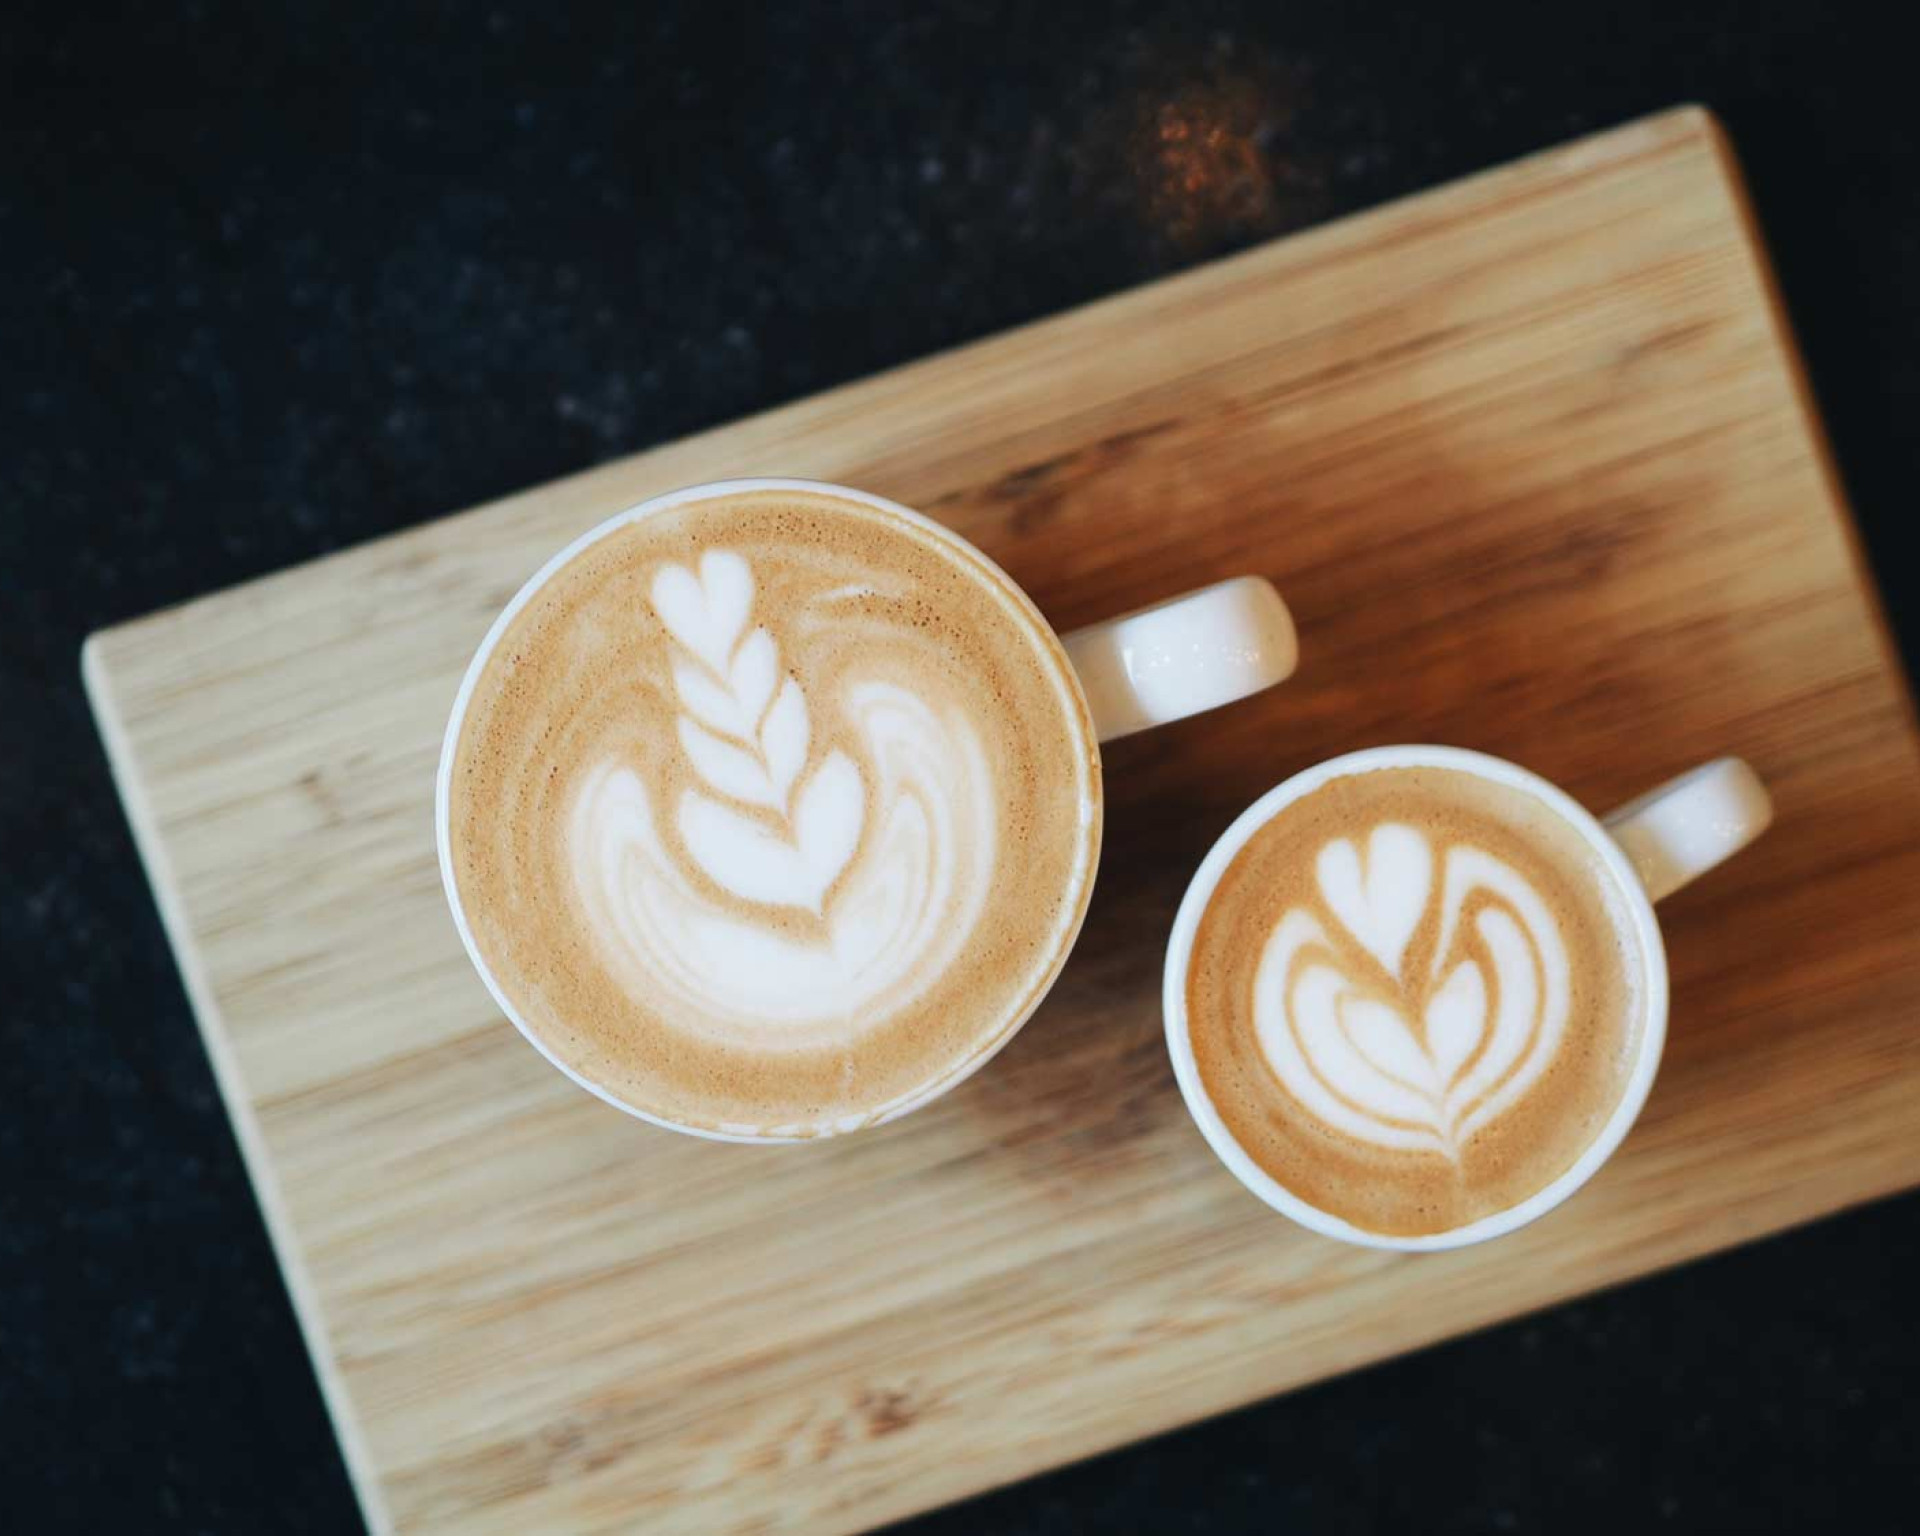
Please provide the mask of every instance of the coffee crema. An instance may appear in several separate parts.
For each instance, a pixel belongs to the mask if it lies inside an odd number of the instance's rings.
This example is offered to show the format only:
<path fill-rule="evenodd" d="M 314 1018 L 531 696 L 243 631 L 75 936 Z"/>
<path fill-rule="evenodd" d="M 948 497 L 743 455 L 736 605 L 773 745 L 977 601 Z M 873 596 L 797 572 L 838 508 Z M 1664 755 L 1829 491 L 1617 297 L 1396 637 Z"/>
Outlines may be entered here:
<path fill-rule="evenodd" d="M 1277 1183 L 1316 1209 L 1383 1236 L 1418 1236 L 1450 1231 L 1518 1205 L 1562 1175 L 1597 1137 L 1625 1093 L 1644 1023 L 1643 966 L 1625 900 L 1578 831 L 1530 793 L 1460 769 L 1412 766 L 1369 770 L 1333 779 L 1277 812 L 1231 860 L 1197 926 L 1185 984 L 1187 1026 L 1201 1085 L 1235 1142 Z"/>
<path fill-rule="evenodd" d="M 674 1123 L 727 1134 L 809 1136 L 875 1122 L 968 1070 L 1013 1032 L 1054 978 L 1083 916 L 1099 841 L 1099 760 L 1085 707 L 1058 642 L 1023 596 L 971 550 L 930 524 L 823 490 L 754 488 L 660 507 L 610 529 L 564 563 L 507 622 L 472 688 L 448 780 L 448 863 L 475 949 L 521 1022 L 560 1063 L 633 1108 Z"/>

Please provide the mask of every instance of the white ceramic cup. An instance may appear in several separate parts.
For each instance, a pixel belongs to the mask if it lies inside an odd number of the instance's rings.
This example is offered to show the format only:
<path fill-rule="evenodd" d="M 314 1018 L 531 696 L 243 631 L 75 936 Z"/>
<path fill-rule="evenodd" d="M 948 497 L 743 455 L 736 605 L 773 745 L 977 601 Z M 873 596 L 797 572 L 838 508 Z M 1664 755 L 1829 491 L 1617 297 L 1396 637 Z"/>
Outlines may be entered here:
<path fill-rule="evenodd" d="M 1163 998 L 1166 1033 L 1177 1081 L 1190 1112 L 1216 1155 L 1247 1188 L 1270 1206 L 1314 1231 L 1356 1244 L 1404 1250 L 1439 1250 L 1473 1244 L 1514 1230 L 1549 1212 L 1590 1179 L 1626 1137 L 1650 1091 L 1664 1047 L 1669 998 L 1665 951 L 1653 904 L 1719 864 L 1757 837 L 1771 823 L 1771 800 L 1756 773 L 1740 758 L 1721 758 L 1677 777 L 1599 820 L 1540 776 L 1501 759 L 1461 749 L 1417 745 L 1369 749 L 1329 760 L 1290 778 L 1250 806 L 1217 841 L 1197 870 L 1178 911 L 1166 958 Z M 1597 1136 L 1567 1170 L 1523 1202 L 1455 1229 L 1416 1237 L 1369 1232 L 1312 1205 L 1276 1182 L 1234 1139 L 1200 1081 L 1189 1034 L 1186 1001 L 1188 972 L 1198 925 L 1229 865 L 1258 831 L 1286 807 L 1331 781 L 1367 771 L 1403 767 L 1451 768 L 1523 791 L 1577 832 L 1590 848 L 1602 875 L 1616 887 L 1642 970 L 1639 987 L 1645 1011 L 1637 1053 L 1620 1099 Z"/>
<path fill-rule="evenodd" d="M 754 478 L 697 485 L 652 498 L 593 527 L 555 555 L 524 585 L 491 626 L 467 669 L 446 727 L 437 780 L 435 825 L 443 887 L 466 953 L 502 1012 L 553 1065 L 596 1096 L 650 1123 L 719 1141 L 774 1142 L 810 1139 L 886 1122 L 920 1107 L 962 1081 L 1007 1043 L 1042 1000 L 1078 935 L 1092 880 L 1079 894 L 1078 911 L 1063 937 L 1050 978 L 985 1047 L 908 1097 L 852 1124 L 809 1127 L 803 1136 L 779 1125 L 735 1130 L 678 1123 L 637 1107 L 567 1064 L 524 1020 L 480 952 L 459 895 L 448 838 L 450 789 L 459 739 L 472 693 L 508 626 L 549 580 L 594 543 L 620 529 L 686 503 L 758 491 L 811 491 L 871 507 L 920 526 L 1004 586 L 1013 601 L 1030 615 L 1042 643 L 1057 645 L 1068 686 L 1078 685 L 1094 741 L 1108 741 L 1233 702 L 1285 680 L 1297 664 L 1297 639 L 1289 612 L 1269 580 L 1250 576 L 1234 577 L 1064 635 L 1056 635 L 1013 579 L 958 534 L 906 507 L 864 491 L 807 480 Z M 1097 792 L 1090 808 L 1092 849 L 1098 849 L 1104 795 Z"/>

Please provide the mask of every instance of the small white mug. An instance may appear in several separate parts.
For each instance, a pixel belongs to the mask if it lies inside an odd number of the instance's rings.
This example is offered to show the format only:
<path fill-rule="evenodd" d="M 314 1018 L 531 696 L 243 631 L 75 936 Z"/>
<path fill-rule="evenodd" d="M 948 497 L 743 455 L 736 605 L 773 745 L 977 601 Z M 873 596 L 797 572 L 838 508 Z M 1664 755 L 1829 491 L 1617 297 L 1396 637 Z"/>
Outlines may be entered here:
<path fill-rule="evenodd" d="M 444 889 L 459 936 L 476 970 L 504 1014 L 554 1066 L 598 1097 L 650 1123 L 710 1139 L 758 1142 L 796 1141 L 884 1123 L 932 1101 L 976 1070 L 1013 1036 L 1045 995 L 1077 937 L 1092 881 L 1083 880 L 1071 924 L 1063 932 L 1048 980 L 979 1052 L 856 1124 L 730 1128 L 682 1123 L 636 1106 L 569 1063 L 527 1022 L 483 955 L 463 905 L 449 838 L 450 791 L 463 726 L 475 687 L 513 621 L 555 575 L 609 534 L 688 503 L 768 490 L 821 492 L 907 521 L 950 548 L 1005 589 L 1031 620 L 1036 643 L 1056 650 L 1070 688 L 1076 682 L 1086 708 L 1076 714 L 1091 757 L 1096 744 L 1203 712 L 1263 690 L 1288 678 L 1297 664 L 1297 639 L 1289 612 L 1269 580 L 1251 576 L 1230 578 L 1064 635 L 1054 632 L 1014 580 L 960 535 L 899 504 L 864 491 L 804 480 L 753 478 L 697 485 L 652 498 L 589 529 L 556 554 L 528 580 L 491 626 L 467 669 L 446 727 L 437 778 L 435 824 Z M 1083 818 L 1093 827 L 1089 847 L 1097 854 L 1103 796 L 1097 772 Z"/>
<path fill-rule="evenodd" d="M 1377 748 L 1340 756 L 1297 774 L 1257 800 L 1220 837 L 1199 867 L 1177 912 L 1164 970 L 1163 1005 L 1167 1040 L 1179 1086 L 1191 1114 L 1216 1155 L 1247 1188 L 1270 1206 L 1317 1233 L 1365 1246 L 1420 1251 L 1460 1247 L 1511 1232 L 1547 1213 L 1587 1182 L 1618 1147 L 1644 1106 L 1662 1056 L 1670 998 L 1665 951 L 1653 904 L 1713 868 L 1759 836 L 1771 822 L 1771 800 L 1755 772 L 1740 758 L 1720 758 L 1666 783 L 1599 820 L 1550 782 L 1505 760 L 1463 749 L 1415 745 Z M 1645 1010 L 1637 1052 L 1619 1101 L 1593 1141 L 1564 1173 L 1518 1204 L 1445 1232 L 1400 1237 L 1368 1231 L 1311 1204 L 1276 1181 L 1241 1147 L 1210 1100 L 1197 1068 L 1187 1019 L 1187 981 L 1197 929 L 1226 869 L 1257 832 L 1288 806 L 1331 781 L 1371 770 L 1422 767 L 1453 769 L 1525 792 L 1582 837 L 1620 897 L 1643 969 L 1640 981 Z"/>

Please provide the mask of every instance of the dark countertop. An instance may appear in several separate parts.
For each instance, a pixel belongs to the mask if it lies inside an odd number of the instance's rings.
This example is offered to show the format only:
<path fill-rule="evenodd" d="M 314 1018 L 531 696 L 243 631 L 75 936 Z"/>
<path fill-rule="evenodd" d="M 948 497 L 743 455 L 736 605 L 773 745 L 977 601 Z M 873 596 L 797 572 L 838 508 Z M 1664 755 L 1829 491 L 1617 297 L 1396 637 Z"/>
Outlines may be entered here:
<path fill-rule="evenodd" d="M 80 693 L 76 652 L 88 630 L 1025 320 L 1655 108 L 1700 99 L 1722 112 L 1745 159 L 1848 484 L 1912 662 L 1920 573 L 1892 558 L 1919 479 L 1920 129 L 1909 53 L 1875 22 L 1812 3 L 1388 6 L 1344 0 L 1099 8 L 1015 4 L 770 6 L 755 20 L 714 4 L 301 7 L 190 1 L 173 7 L 15 5 L 0 20 L 0 455 L 9 491 L 0 522 L 0 1022 L 10 1089 L 0 1120 L 0 1425 L 9 1530 L 252 1532 L 354 1530 L 356 1512 L 257 1212 Z M 1897 1529 L 1920 1445 L 1920 1197 L 1910 1196 L 1099 1459 L 924 1520 L 924 1532 L 1774 1529 Z M 1260 177 L 1197 203 L 1166 200 L 1134 171 L 1159 107 L 1192 91 L 1249 116 L 1266 161 Z"/>

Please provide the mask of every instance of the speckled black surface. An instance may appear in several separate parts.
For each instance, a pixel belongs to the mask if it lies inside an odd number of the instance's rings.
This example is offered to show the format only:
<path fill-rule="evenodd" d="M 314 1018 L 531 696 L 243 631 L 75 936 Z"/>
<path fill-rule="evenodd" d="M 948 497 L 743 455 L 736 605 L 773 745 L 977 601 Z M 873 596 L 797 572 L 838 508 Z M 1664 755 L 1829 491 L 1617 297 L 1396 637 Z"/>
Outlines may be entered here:
<path fill-rule="evenodd" d="M 757 19 L 717 5 L 186 4 L 11 6 L 0 21 L 0 887 L 0 1459 L 0 1530 L 104 1532 L 352 1531 L 356 1514 L 257 1214 L 79 692 L 76 649 L 87 630 L 903 360 L 1682 99 L 1718 107 L 1743 151 L 1869 544 L 1912 656 L 1917 573 L 1895 558 L 1920 475 L 1920 142 L 1910 53 L 1867 15 L 1809 3 L 1380 6 L 1341 0 L 1073 9 L 1037 4 L 769 6 Z M 1920 1200 L 1909 1197 L 1140 1446 L 925 1519 L 931 1532 L 1900 1529 L 1920 1438 Z M 1190 101 L 1227 115 L 1254 148 L 1242 174 L 1191 197 L 1150 148 L 1161 113 Z"/>

